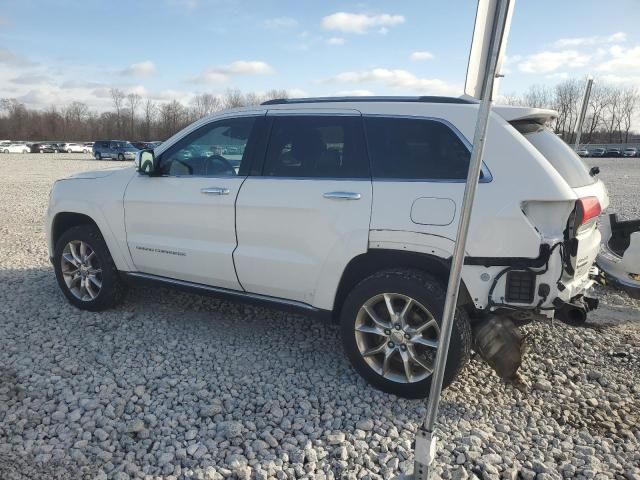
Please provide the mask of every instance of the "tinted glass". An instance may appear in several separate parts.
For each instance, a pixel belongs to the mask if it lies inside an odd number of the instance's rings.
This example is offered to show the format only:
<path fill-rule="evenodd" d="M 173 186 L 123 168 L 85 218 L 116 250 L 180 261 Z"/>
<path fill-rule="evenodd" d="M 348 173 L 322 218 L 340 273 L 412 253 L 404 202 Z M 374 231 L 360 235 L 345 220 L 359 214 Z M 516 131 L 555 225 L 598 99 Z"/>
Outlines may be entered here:
<path fill-rule="evenodd" d="M 263 173 L 264 176 L 316 178 L 369 178 L 368 160 L 364 152 L 360 117 L 302 116 L 281 117 L 274 117 Z"/>
<path fill-rule="evenodd" d="M 446 125 L 438 121 L 423 119 L 386 118 L 371 117 L 365 119 L 368 149 L 372 165 L 373 178 L 455 180 L 466 179 L 470 156 L 469 150 L 456 134 Z"/>
<path fill-rule="evenodd" d="M 181 176 L 187 175 L 208 176 L 236 176 L 241 164 L 245 160 L 245 150 L 255 121 L 254 117 L 223 120 L 209 124 L 190 134 L 161 155 L 160 162 L 160 170 L 162 175 Z"/>
<path fill-rule="evenodd" d="M 560 138 L 548 129 L 542 129 L 538 131 L 524 136 L 547 160 L 558 172 L 571 187 L 575 188 L 593 184 L 596 180 L 589 174 L 589 170 L 579 156 Z"/>

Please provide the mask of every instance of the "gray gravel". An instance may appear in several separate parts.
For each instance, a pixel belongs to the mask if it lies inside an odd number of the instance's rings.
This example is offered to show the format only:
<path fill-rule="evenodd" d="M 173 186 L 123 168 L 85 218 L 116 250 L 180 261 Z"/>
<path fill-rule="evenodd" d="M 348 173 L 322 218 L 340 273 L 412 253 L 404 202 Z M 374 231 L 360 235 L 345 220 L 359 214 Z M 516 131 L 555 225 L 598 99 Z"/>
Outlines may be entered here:
<path fill-rule="evenodd" d="M 133 289 L 122 308 L 99 314 L 80 311 L 65 303 L 47 259 L 43 221 L 52 180 L 73 172 L 116 164 L 82 159 L 82 155 L 0 155 L 0 339 L 0 478 L 207 478 L 315 478 L 386 479 L 412 466 L 412 442 L 417 423 L 425 411 L 423 402 L 404 400 L 375 391 L 356 375 L 343 356 L 336 326 L 290 314 L 166 290 Z M 441 477 L 498 479 L 617 478 L 640 479 L 640 303 L 614 290 L 599 289 L 605 304 L 591 319 L 587 328 L 539 324 L 527 325 L 529 351 L 521 372 L 531 391 L 524 393 L 500 381 L 487 366 L 475 358 L 445 395 L 442 410 L 443 441 L 436 462 L 448 468 Z M 598 160 L 616 207 L 628 216 L 639 216 L 640 159 Z"/>

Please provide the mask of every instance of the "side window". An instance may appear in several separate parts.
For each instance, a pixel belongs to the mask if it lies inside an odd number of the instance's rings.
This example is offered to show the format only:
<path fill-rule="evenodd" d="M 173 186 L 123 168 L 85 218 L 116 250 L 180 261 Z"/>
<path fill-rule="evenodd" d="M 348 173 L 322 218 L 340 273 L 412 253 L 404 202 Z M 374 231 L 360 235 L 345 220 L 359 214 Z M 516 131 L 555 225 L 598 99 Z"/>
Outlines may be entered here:
<path fill-rule="evenodd" d="M 368 149 L 372 165 L 373 178 L 444 180 L 457 180 L 466 179 L 470 158 L 470 151 L 450 127 L 438 120 L 370 117 L 365 119 Z"/>
<path fill-rule="evenodd" d="M 263 172 L 264 176 L 312 178 L 369 178 L 368 162 L 365 153 L 360 117 L 333 116 L 275 116 L 273 122 Z"/>
<path fill-rule="evenodd" d="M 175 176 L 236 176 L 243 162 L 247 161 L 245 151 L 249 138 L 255 122 L 255 116 L 217 121 L 204 126 L 182 139 L 162 154 L 160 160 L 160 171 L 162 175 Z"/>

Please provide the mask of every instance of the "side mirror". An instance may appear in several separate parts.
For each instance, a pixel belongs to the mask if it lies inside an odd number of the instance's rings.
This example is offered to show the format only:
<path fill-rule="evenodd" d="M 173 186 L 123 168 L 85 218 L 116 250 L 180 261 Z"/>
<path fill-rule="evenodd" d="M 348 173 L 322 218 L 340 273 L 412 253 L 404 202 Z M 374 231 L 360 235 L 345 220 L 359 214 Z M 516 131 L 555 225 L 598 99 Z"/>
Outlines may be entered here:
<path fill-rule="evenodd" d="M 153 150 L 141 150 L 136 153 L 135 162 L 136 169 L 139 173 L 143 173 L 152 176 L 154 173 L 156 164 L 155 160 L 155 156 Z"/>

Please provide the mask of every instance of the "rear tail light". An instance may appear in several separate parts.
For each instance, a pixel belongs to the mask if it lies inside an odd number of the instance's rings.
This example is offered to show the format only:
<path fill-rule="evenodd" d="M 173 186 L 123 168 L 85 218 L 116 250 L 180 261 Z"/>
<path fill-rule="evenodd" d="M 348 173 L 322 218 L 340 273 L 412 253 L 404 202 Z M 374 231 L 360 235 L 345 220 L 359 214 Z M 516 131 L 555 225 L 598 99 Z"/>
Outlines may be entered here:
<path fill-rule="evenodd" d="M 576 204 L 576 215 L 575 222 L 576 226 L 581 226 L 598 217 L 602 211 L 600 203 L 597 197 L 593 196 L 579 198 Z"/>

